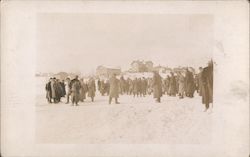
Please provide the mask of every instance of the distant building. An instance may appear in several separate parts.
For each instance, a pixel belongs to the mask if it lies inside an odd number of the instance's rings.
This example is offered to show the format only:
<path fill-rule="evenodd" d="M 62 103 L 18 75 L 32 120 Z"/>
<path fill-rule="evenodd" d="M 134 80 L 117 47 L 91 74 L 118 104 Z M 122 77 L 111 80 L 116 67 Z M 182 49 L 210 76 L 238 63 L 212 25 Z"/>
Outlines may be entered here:
<path fill-rule="evenodd" d="M 146 62 L 138 60 L 136 60 L 131 63 L 131 67 L 129 71 L 134 72 L 149 72 L 153 70 L 153 62 L 151 61 L 146 61 Z"/>
<path fill-rule="evenodd" d="M 142 64 L 138 59 L 137 61 L 133 61 L 131 64 L 131 68 L 130 71 L 133 72 L 139 72 L 140 66 Z"/>
<path fill-rule="evenodd" d="M 147 61 L 146 60 L 145 65 L 147 68 L 148 73 L 149 72 L 153 71 L 153 62 L 151 61 Z"/>
<path fill-rule="evenodd" d="M 119 75 L 121 74 L 121 68 L 115 67 L 102 66 L 98 66 L 96 70 L 96 75 L 99 77 L 108 77 L 114 74 Z"/>

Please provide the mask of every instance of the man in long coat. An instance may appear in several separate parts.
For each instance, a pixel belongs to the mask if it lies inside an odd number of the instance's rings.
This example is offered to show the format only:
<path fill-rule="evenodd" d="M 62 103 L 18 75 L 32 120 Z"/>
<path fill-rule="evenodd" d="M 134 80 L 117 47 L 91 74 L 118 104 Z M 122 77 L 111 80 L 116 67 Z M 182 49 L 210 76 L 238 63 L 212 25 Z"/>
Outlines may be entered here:
<path fill-rule="evenodd" d="M 118 100 L 119 94 L 119 81 L 116 77 L 114 73 L 111 78 L 109 80 L 110 85 L 109 98 L 109 104 L 111 104 L 112 100 L 113 97 L 115 99 L 115 103 L 118 104 L 119 104 Z"/>
<path fill-rule="evenodd" d="M 61 97 L 63 97 L 63 88 L 58 78 L 57 80 L 56 78 L 55 82 L 54 86 L 55 86 L 56 102 L 60 102 L 61 101 Z"/>
<path fill-rule="evenodd" d="M 169 83 L 169 92 L 170 96 L 176 96 L 177 92 L 176 86 L 177 88 L 176 83 L 176 77 L 175 77 L 173 72 L 171 72 L 171 75 Z"/>
<path fill-rule="evenodd" d="M 74 107 L 74 103 L 77 107 L 78 105 L 78 103 L 80 98 L 80 94 L 81 84 L 79 80 L 78 81 L 78 76 L 76 76 L 76 78 L 71 81 L 71 94 L 72 104 Z"/>
<path fill-rule="evenodd" d="M 186 96 L 192 98 L 195 90 L 194 84 L 194 80 L 193 73 L 188 70 L 188 67 L 186 70 L 185 88 L 185 90 Z"/>
<path fill-rule="evenodd" d="M 160 99 L 162 96 L 162 81 L 161 77 L 158 72 L 154 72 L 154 74 L 152 82 L 153 90 L 153 95 L 155 99 L 156 97 L 156 102 L 160 103 Z"/>
<path fill-rule="evenodd" d="M 123 94 L 125 93 L 126 84 L 125 80 L 123 76 L 121 76 L 120 79 L 120 93 Z"/>
<path fill-rule="evenodd" d="M 90 78 L 89 82 L 88 80 L 88 95 L 91 99 L 92 103 L 94 100 L 96 89 L 95 80 L 93 78 Z"/>
<path fill-rule="evenodd" d="M 51 87 L 51 82 L 52 78 L 50 78 L 48 84 L 47 82 L 45 87 L 46 91 L 46 96 L 48 103 L 51 103 L 52 94 Z"/>
<path fill-rule="evenodd" d="M 206 112 L 209 107 L 209 104 L 212 103 L 213 103 L 213 65 L 212 61 L 210 62 L 209 63 L 207 68 L 206 66 L 203 70 L 202 75 L 202 103 L 205 104 L 206 109 L 205 110 Z"/>

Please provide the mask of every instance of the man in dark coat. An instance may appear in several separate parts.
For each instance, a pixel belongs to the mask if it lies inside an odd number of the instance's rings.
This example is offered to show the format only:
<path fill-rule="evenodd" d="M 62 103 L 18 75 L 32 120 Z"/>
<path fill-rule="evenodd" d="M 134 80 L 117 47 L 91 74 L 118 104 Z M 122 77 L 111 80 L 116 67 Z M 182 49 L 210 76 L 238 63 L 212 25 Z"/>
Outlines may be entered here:
<path fill-rule="evenodd" d="M 48 84 L 47 82 L 45 87 L 46 91 L 46 96 L 48 103 L 52 103 L 51 100 L 52 96 L 51 83 L 52 78 L 50 78 Z"/>
<path fill-rule="evenodd" d="M 206 109 L 205 110 L 206 112 L 209 107 L 209 104 L 212 103 L 213 103 L 213 65 L 212 61 L 210 62 L 209 62 L 208 66 L 203 69 L 201 78 L 202 80 L 202 103 L 205 104 Z"/>
<path fill-rule="evenodd" d="M 61 101 L 61 97 L 63 96 L 63 87 L 62 87 L 60 82 L 59 79 L 56 79 L 55 82 L 54 86 L 55 86 L 56 100 L 57 103 Z"/>
<path fill-rule="evenodd" d="M 119 81 L 116 77 L 114 73 L 111 78 L 109 80 L 110 85 L 109 98 L 109 104 L 111 104 L 112 100 L 112 98 L 115 98 L 115 103 L 118 104 L 119 104 L 118 100 L 119 94 Z"/>
<path fill-rule="evenodd" d="M 64 80 L 60 81 L 60 82 L 62 89 L 62 97 L 65 97 L 66 93 Z"/>
<path fill-rule="evenodd" d="M 80 99 L 80 94 L 81 84 L 79 80 L 78 81 L 78 76 L 76 76 L 76 78 L 72 80 L 70 84 L 71 84 L 71 92 L 72 104 L 74 107 L 74 103 L 77 107 L 78 105 L 78 103 Z"/>
<path fill-rule="evenodd" d="M 155 71 L 153 72 L 154 74 L 152 82 L 153 90 L 153 95 L 155 99 L 156 97 L 156 102 L 160 103 L 160 99 L 162 96 L 162 81 L 161 77 L 158 72 Z"/>
<path fill-rule="evenodd" d="M 97 82 L 98 89 L 99 93 L 101 89 L 101 82 L 99 78 Z"/>
<path fill-rule="evenodd" d="M 125 80 L 123 76 L 121 76 L 120 79 L 120 93 L 123 94 L 125 93 L 126 84 Z"/>
<path fill-rule="evenodd" d="M 194 93 L 195 88 L 194 85 L 194 80 L 193 73 L 188 70 L 188 67 L 186 70 L 185 89 L 186 96 L 192 98 Z"/>

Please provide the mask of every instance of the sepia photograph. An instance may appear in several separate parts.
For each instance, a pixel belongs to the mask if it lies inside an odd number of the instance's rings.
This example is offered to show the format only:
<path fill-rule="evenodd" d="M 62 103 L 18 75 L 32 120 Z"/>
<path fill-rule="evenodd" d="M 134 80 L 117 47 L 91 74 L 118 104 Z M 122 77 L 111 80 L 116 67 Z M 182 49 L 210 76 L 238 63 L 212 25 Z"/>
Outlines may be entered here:
<path fill-rule="evenodd" d="M 209 143 L 211 138 L 211 120 L 213 89 L 213 62 L 212 53 L 213 31 L 213 16 L 196 14 L 190 15 L 144 14 L 66 14 L 40 13 L 37 19 L 37 71 L 36 76 L 37 82 L 36 115 L 36 135 L 38 142 L 55 143 L 135 143 Z"/>
<path fill-rule="evenodd" d="M 81 157 L 89 156 L 132 157 L 163 157 L 167 156 L 176 157 L 194 157 L 205 156 L 224 157 L 249 156 L 249 3 L 245 1 L 129 1 L 38 1 L 32 0 L 23 2 L 6 0 L 1 2 L 1 156 L 5 157 L 16 156 L 66 157 L 70 156 Z"/>

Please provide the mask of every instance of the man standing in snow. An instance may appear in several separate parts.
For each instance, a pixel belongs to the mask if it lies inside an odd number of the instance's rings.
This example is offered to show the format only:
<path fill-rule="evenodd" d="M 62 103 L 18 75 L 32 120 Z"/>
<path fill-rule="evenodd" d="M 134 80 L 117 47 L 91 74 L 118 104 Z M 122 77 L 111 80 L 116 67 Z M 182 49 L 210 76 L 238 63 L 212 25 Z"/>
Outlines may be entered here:
<path fill-rule="evenodd" d="M 80 94 L 81 84 L 79 80 L 78 81 L 78 76 L 76 76 L 76 78 L 71 81 L 71 88 L 72 94 L 71 92 L 72 98 L 72 105 L 76 104 L 76 106 L 78 106 L 79 98 Z"/>
<path fill-rule="evenodd" d="M 153 93 L 155 99 L 156 97 L 156 102 L 160 103 L 160 99 L 162 95 L 162 81 L 161 77 L 158 72 L 154 71 L 153 73 L 154 73 L 152 84 L 153 88 Z"/>
<path fill-rule="evenodd" d="M 119 104 L 118 100 L 119 94 L 119 81 L 116 77 L 114 73 L 111 78 L 109 80 L 110 85 L 109 98 L 109 104 L 111 104 L 112 98 L 115 98 L 115 103 L 118 104 Z"/>

